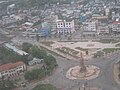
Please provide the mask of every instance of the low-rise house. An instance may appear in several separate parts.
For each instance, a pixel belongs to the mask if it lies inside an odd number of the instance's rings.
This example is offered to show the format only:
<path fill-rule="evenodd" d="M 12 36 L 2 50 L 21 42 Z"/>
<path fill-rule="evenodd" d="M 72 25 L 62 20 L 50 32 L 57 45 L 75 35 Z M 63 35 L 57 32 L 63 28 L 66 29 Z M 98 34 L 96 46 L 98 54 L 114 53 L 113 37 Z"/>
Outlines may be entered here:
<path fill-rule="evenodd" d="M 5 45 L 5 49 L 6 48 L 13 51 L 18 54 L 23 56 L 24 55 L 28 55 L 28 53 L 26 53 L 26 52 L 15 47 L 15 46 L 8 43 L 5 43 L 4 47 Z"/>
<path fill-rule="evenodd" d="M 43 60 L 44 59 L 34 58 L 32 59 L 34 60 L 29 61 L 28 64 L 29 65 L 31 66 L 36 64 L 40 64 Z"/>
<path fill-rule="evenodd" d="M 18 61 L 20 62 L 12 63 L 4 64 L 0 66 L 0 78 L 5 78 L 3 79 L 7 78 L 10 78 L 18 75 L 26 70 L 26 66 L 24 62 Z"/>
<path fill-rule="evenodd" d="M 2 24 L 5 25 L 9 25 L 16 24 L 24 19 L 25 18 L 20 15 L 15 15 L 14 13 L 13 15 L 7 16 L 3 16 L 2 19 Z"/>

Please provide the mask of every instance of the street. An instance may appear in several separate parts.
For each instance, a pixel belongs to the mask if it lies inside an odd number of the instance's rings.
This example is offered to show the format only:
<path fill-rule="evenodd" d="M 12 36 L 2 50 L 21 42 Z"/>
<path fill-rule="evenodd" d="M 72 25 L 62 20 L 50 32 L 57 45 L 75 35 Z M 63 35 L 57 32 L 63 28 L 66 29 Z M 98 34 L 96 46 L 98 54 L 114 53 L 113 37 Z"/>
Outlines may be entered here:
<path fill-rule="evenodd" d="M 68 59 L 57 56 L 55 56 L 58 64 L 58 67 L 55 73 L 51 76 L 47 78 L 47 82 L 51 83 L 57 87 L 58 88 L 63 88 L 63 90 L 75 90 L 76 87 L 78 87 L 83 84 L 87 81 L 88 84 L 93 86 L 97 86 L 103 88 L 103 90 L 120 90 L 120 86 L 115 82 L 113 74 L 113 66 L 116 61 L 118 61 L 118 60 L 120 56 L 120 52 L 119 51 L 114 53 L 112 54 L 114 55 L 105 56 L 107 57 L 96 58 L 91 60 L 85 61 L 85 64 L 90 65 L 94 65 L 99 67 L 101 71 L 99 76 L 96 78 L 92 80 L 86 81 L 88 80 L 70 80 L 66 78 L 66 73 L 69 68 L 74 66 L 79 65 L 79 59 L 78 61 L 72 60 L 68 60 Z M 16 42 L 28 42 L 33 44 L 33 43 L 39 46 L 39 43 L 34 40 L 31 39 L 27 40 L 24 38 L 25 39 L 19 38 L 15 38 L 11 41 Z M 41 81 L 39 82 L 32 84 L 34 85 L 28 84 L 27 88 L 29 88 L 26 90 L 31 90 L 33 87 L 34 86 L 38 84 L 39 83 L 41 83 Z"/>

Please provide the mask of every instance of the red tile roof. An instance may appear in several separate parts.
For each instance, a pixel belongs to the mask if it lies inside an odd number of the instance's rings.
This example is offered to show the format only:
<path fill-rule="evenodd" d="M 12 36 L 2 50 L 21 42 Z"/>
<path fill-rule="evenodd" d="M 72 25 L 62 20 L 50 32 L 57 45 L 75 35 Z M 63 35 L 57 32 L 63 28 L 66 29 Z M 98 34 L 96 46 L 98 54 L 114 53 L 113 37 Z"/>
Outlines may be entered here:
<path fill-rule="evenodd" d="M 120 21 L 114 21 L 113 24 L 120 24 Z"/>
<path fill-rule="evenodd" d="M 5 64 L 0 66 L 0 72 L 3 71 L 9 70 L 15 68 L 19 66 L 24 65 L 24 64 L 25 63 L 20 61 L 15 63 L 11 63 Z"/>

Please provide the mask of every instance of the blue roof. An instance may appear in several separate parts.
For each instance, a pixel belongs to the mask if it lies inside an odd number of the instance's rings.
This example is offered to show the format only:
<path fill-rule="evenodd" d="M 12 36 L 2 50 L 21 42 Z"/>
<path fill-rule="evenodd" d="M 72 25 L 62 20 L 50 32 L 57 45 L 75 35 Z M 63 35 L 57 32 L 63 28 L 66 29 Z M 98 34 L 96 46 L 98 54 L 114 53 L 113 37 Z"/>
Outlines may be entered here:
<path fill-rule="evenodd" d="M 16 52 L 20 49 L 18 49 L 14 46 L 11 45 L 7 43 L 6 42 L 5 46 L 10 49 L 11 49 L 15 52 Z"/>
<path fill-rule="evenodd" d="M 5 46 L 6 47 L 8 48 L 21 55 L 27 55 L 29 54 L 24 51 L 18 49 L 14 46 L 8 43 L 6 43 Z"/>
<path fill-rule="evenodd" d="M 45 32 L 50 32 L 50 28 L 45 28 L 37 30 L 38 33 Z"/>

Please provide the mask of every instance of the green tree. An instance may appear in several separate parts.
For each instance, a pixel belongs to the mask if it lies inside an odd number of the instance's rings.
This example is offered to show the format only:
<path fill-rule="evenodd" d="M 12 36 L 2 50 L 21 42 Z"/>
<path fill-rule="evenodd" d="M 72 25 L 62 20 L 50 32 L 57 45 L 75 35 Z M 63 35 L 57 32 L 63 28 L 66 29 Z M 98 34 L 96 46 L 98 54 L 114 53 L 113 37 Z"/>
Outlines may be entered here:
<path fill-rule="evenodd" d="M 57 65 L 56 59 L 51 55 L 46 55 L 46 57 L 44 57 L 44 61 L 45 65 L 43 65 L 43 67 L 39 69 L 37 69 L 30 71 L 26 72 L 24 76 L 26 80 L 30 80 L 29 81 L 37 79 L 41 79 L 48 75 L 51 75 L 52 72 Z"/>
<path fill-rule="evenodd" d="M 50 84 L 41 84 L 39 85 L 38 85 L 34 88 L 31 90 L 57 90 L 57 88 Z"/>
<path fill-rule="evenodd" d="M 13 82 L 8 79 L 9 80 L 1 80 L 0 83 L 0 90 L 13 90 L 14 86 L 15 87 L 13 83 Z"/>
<path fill-rule="evenodd" d="M 34 57 L 36 57 L 42 59 L 45 57 L 46 57 L 47 54 L 45 50 L 40 49 L 36 46 L 34 46 L 30 48 L 30 54 Z"/>
<path fill-rule="evenodd" d="M 22 46 L 22 50 L 28 53 L 30 48 L 33 46 L 29 43 L 23 43 Z"/>
<path fill-rule="evenodd" d="M 56 65 L 57 63 L 55 58 L 51 55 L 47 55 L 44 59 L 45 64 L 48 65 Z"/>

